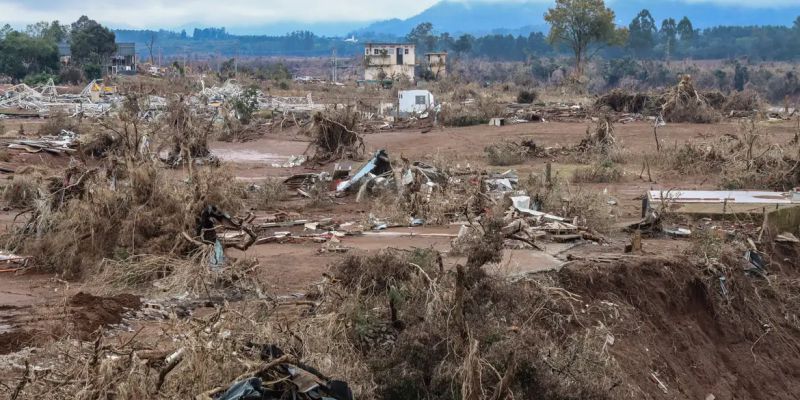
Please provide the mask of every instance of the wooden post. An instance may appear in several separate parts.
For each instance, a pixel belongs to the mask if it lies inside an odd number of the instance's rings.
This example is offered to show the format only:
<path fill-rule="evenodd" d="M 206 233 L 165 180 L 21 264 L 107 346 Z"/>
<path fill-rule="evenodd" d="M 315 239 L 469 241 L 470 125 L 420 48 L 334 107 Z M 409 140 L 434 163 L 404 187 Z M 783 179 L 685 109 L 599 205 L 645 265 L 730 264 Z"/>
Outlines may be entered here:
<path fill-rule="evenodd" d="M 546 184 L 548 188 L 552 187 L 552 167 L 551 162 L 547 162 L 546 165 L 545 172 Z"/>
<path fill-rule="evenodd" d="M 660 142 L 658 138 L 657 131 L 658 126 L 660 121 L 662 120 L 660 116 L 656 117 L 653 129 L 654 131 L 654 136 L 656 144 L 657 150 L 660 154 L 661 149 Z"/>

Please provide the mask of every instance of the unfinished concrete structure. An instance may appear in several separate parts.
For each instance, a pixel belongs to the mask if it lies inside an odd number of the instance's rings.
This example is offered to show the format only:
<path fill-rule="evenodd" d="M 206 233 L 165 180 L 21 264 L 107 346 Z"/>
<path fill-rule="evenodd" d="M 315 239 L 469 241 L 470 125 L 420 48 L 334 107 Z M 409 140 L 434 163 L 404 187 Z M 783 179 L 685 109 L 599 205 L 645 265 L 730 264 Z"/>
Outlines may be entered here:
<path fill-rule="evenodd" d="M 111 57 L 108 62 L 106 69 L 106 73 L 111 75 L 122 74 L 131 75 L 136 73 L 136 63 L 137 61 L 135 43 L 117 43 L 117 50 Z"/>
<path fill-rule="evenodd" d="M 407 43 L 368 43 L 365 47 L 365 60 L 364 64 L 365 68 L 364 79 L 367 82 L 380 82 L 390 80 L 398 80 L 404 78 L 414 82 L 416 61 L 415 54 L 415 45 Z"/>
<path fill-rule="evenodd" d="M 436 79 L 446 78 L 447 74 L 447 70 L 446 66 L 447 62 L 447 52 L 433 52 L 431 53 L 426 53 L 425 56 L 426 65 L 429 70 Z"/>

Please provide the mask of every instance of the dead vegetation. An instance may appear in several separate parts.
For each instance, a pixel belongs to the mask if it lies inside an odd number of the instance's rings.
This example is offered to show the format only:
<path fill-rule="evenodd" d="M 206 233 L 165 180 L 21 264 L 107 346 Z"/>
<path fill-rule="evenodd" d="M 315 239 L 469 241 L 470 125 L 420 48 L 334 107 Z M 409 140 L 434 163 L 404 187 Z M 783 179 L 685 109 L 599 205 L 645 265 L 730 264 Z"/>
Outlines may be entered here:
<path fill-rule="evenodd" d="M 758 119 L 742 120 L 736 132 L 724 135 L 709 143 L 688 143 L 666 149 L 652 158 L 654 164 L 684 174 L 704 174 L 713 173 L 720 174 L 722 178 L 721 186 L 728 189 L 761 189 L 786 191 L 800 184 L 800 170 L 797 165 L 800 158 L 800 149 L 797 144 L 791 142 L 781 145 L 772 142 Z"/>
<path fill-rule="evenodd" d="M 581 141 L 575 149 L 579 152 L 583 153 L 598 154 L 608 156 L 618 148 L 617 142 L 614 133 L 614 126 L 612 119 L 609 115 L 602 115 L 597 121 L 594 127 L 588 126 L 586 132 L 586 138 Z"/>
<path fill-rule="evenodd" d="M 531 151 L 530 147 L 511 141 L 502 141 L 504 142 L 495 143 L 488 146 L 484 149 L 489 165 L 496 166 L 508 166 L 521 164 L 531 155 Z"/>
<path fill-rule="evenodd" d="M 359 114 L 349 108 L 337 109 L 326 112 L 319 112 L 313 115 L 313 122 L 308 130 L 312 140 L 308 150 L 312 150 L 310 158 L 317 162 L 327 162 L 345 158 L 352 159 L 359 159 L 364 155 L 365 147 L 361 135 L 355 131 L 359 122 Z"/>
<path fill-rule="evenodd" d="M 716 123 L 724 116 L 729 117 L 752 117 L 764 108 L 757 92 L 753 91 L 732 92 L 728 97 L 718 91 L 711 91 L 701 92 L 695 88 L 691 76 L 683 75 L 677 85 L 662 93 L 632 93 L 622 89 L 615 89 L 597 99 L 594 104 L 594 108 L 601 113 L 606 113 L 610 112 L 640 114 L 651 116 L 659 116 L 667 122 L 676 123 Z"/>
<path fill-rule="evenodd" d="M 742 378 L 753 385 L 763 384 L 749 366 L 754 357 L 769 366 L 771 376 L 789 377 L 798 305 L 791 278 L 776 276 L 766 281 L 747 276 L 738 266 L 741 261 L 727 246 L 718 252 L 688 257 L 628 256 L 599 267 L 594 260 L 576 261 L 555 272 L 508 279 L 487 273 L 487 265 L 500 259 L 502 240 L 498 221 L 485 220 L 480 239 L 465 250 L 466 262 L 447 272 L 437 252 L 428 249 L 382 251 L 373 255 L 352 255 L 333 267 L 330 278 L 316 286 L 303 301 L 248 300 L 225 305 L 212 314 L 162 322 L 162 334 L 173 339 L 153 349 L 144 335 L 120 344 L 97 335 L 93 345 L 78 346 L 66 341 L 54 343 L 48 350 L 70 355 L 53 361 L 56 367 L 34 374 L 26 371 L 21 393 L 34 398 L 46 392 L 51 398 L 66 398 L 78 393 L 91 397 L 113 395 L 122 399 L 149 397 L 186 398 L 224 391 L 232 382 L 260 375 L 268 385 L 276 384 L 266 376 L 284 362 L 304 366 L 322 381 L 341 380 L 348 382 L 356 398 L 466 398 L 552 398 L 633 399 L 681 390 L 694 397 L 707 395 L 710 383 L 716 383 L 714 393 L 723 396 L 739 392 Z M 709 378 L 685 370 L 700 362 L 718 365 L 726 373 Z M 301 318 L 275 318 L 293 309 L 303 312 Z M 656 293 L 662 290 L 677 296 L 634 296 L 630 293 Z M 796 390 L 793 384 L 774 392 L 781 397 Z M 673 336 L 688 337 L 675 352 Z M 155 259 L 151 271 L 160 271 L 166 263 Z M 733 351 L 707 352 L 708 346 L 720 346 Z M 747 392 L 757 396 L 758 386 L 748 386 Z M 723 336 L 736 339 L 734 345 L 721 341 Z M 291 385 L 279 390 L 291 393 L 297 388 Z M 720 291 L 720 276 L 726 278 Z M 737 362 L 725 363 L 732 356 Z"/>
<path fill-rule="evenodd" d="M 661 114 L 666 122 L 678 122 L 711 123 L 718 122 L 721 117 L 718 111 L 711 107 L 703 95 L 694 88 L 691 77 L 685 74 L 678 84 L 665 94 L 665 100 L 661 108 Z"/>
<path fill-rule="evenodd" d="M 630 93 L 622 89 L 615 89 L 595 100 L 595 106 L 599 111 L 627 113 L 650 114 L 658 110 L 657 100 L 647 94 L 639 93 Z"/>
<path fill-rule="evenodd" d="M 16 217 L 25 223 L 6 235 L 6 249 L 36 255 L 37 265 L 44 270 L 63 273 L 66 277 L 79 277 L 90 271 L 103 259 L 125 260 L 134 255 L 150 254 L 180 257 L 187 255 L 194 246 L 183 237 L 184 232 L 194 232 L 197 217 L 206 205 L 213 204 L 231 213 L 237 213 L 243 206 L 245 194 L 225 170 L 194 166 L 197 157 L 207 159 L 209 155 L 208 144 L 209 123 L 196 114 L 180 99 L 171 103 L 163 121 L 149 122 L 141 114 L 141 96 L 131 94 L 126 99 L 123 109 L 117 116 L 105 120 L 82 138 L 83 155 L 100 159 L 99 163 L 76 159 L 61 173 L 46 172 L 41 179 L 19 174 L 5 192 L 6 200 L 23 211 Z M 190 165 L 188 178 L 182 181 L 167 175 L 155 150 L 149 147 L 152 142 L 167 143 L 171 151 L 165 165 L 174 166 L 183 163 Z"/>
<path fill-rule="evenodd" d="M 36 174 L 16 174 L 11 181 L 3 190 L 3 200 L 10 206 L 15 208 L 24 209 L 34 206 L 35 199 L 39 198 L 42 187 L 41 177 Z"/>
<path fill-rule="evenodd" d="M 210 212 L 234 215 L 249 208 L 274 211 L 277 230 L 289 216 L 280 209 L 290 195 L 305 214 L 328 212 L 336 201 L 322 173 L 289 192 L 285 180 L 269 179 L 248 186 L 238 185 L 230 171 L 206 165 L 213 122 L 181 102 L 171 102 L 163 120 L 143 122 L 133 97 L 127 112 L 83 133 L 82 156 L 58 174 L 16 174 L 3 194 L 7 204 L 22 209 L 20 229 L 7 235 L 8 250 L 34 255 L 43 270 L 87 277 L 88 286 L 100 293 L 136 292 L 155 299 L 158 335 L 148 325 L 124 338 L 104 330 L 105 320 L 29 354 L 24 369 L 11 366 L 20 383 L 0 385 L 0 391 L 21 398 L 180 398 L 215 399 L 237 382 L 258 382 L 275 398 L 351 400 L 331 393 L 332 382 L 346 380 L 358 398 L 415 399 L 634 399 L 669 396 L 730 398 L 734 396 L 791 398 L 800 388 L 793 379 L 800 305 L 795 256 L 769 253 L 769 262 L 785 274 L 744 271 L 741 253 L 756 246 L 753 238 L 712 228 L 695 230 L 687 254 L 620 253 L 620 235 L 615 235 L 616 200 L 587 184 L 619 183 L 627 177 L 617 161 L 628 157 L 617 138 L 613 115 L 604 111 L 577 146 L 558 149 L 584 164 L 568 177 L 552 174 L 550 162 L 543 173 L 520 177 L 456 166 L 461 161 L 436 159 L 429 165 L 400 157 L 393 171 L 379 171 L 366 178 L 355 204 L 370 195 L 369 213 L 350 202 L 347 210 L 367 220 L 347 236 L 390 225 L 469 223 L 469 233 L 457 240 L 448 258 L 432 248 L 386 249 L 370 253 L 351 251 L 303 295 L 275 296 L 254 261 L 230 259 L 222 269 L 217 245 L 233 239 L 217 233 L 222 219 L 206 227 L 199 222 Z M 788 188 L 800 184 L 798 143 L 775 144 L 756 121 L 748 121 L 736 132 L 703 144 L 693 143 L 661 150 L 648 161 L 669 173 L 721 175 L 724 187 Z M 757 98 L 696 93 L 687 79 L 655 105 L 648 96 L 616 93 L 603 100 L 622 112 L 668 111 L 672 118 L 703 122 L 730 102 L 732 110 L 757 104 Z M 359 114 L 348 108 L 317 113 L 310 126 L 312 159 L 320 163 L 364 156 Z M 510 240 L 524 243 L 515 250 L 542 251 L 536 240 L 568 228 L 578 240 L 594 242 L 563 258 L 560 270 L 504 276 L 495 271 Z M 530 157 L 555 154 L 526 141 L 503 141 L 484 148 L 490 165 L 504 166 L 525 164 Z M 496 112 L 475 91 L 460 89 L 464 101 L 442 114 L 449 122 L 471 123 Z M 297 242 L 339 241 L 346 224 L 333 220 L 325 228 L 300 214 Z M 509 197 L 529 194 L 531 208 L 523 218 Z M 248 140 L 243 127 L 230 125 L 230 140 Z M 515 238 L 507 231 L 528 232 L 534 223 L 542 236 Z M 125 318 L 148 322 L 148 311 L 128 310 Z M 515 184 L 507 190 L 487 188 L 506 178 Z M 114 324 L 125 324 L 122 307 L 115 304 Z M 249 232 L 241 225 L 225 232 L 236 238 Z M 319 392 L 303 391 L 305 381 L 319 386 Z M 713 374 L 694 373 L 698 365 L 709 367 Z M 187 171 L 164 171 L 162 162 Z M 171 154 L 168 160 L 157 160 L 162 148 Z M 768 386 L 776 378 L 785 385 Z"/>
<path fill-rule="evenodd" d="M 487 95 L 479 95 L 460 102 L 444 104 L 438 118 L 444 126 L 457 127 L 480 125 L 488 123 L 490 119 L 498 116 L 502 114 L 505 106 L 495 98 Z"/>
<path fill-rule="evenodd" d="M 234 212 L 240 207 L 230 195 L 231 179 L 218 171 L 200 171 L 187 183 L 169 182 L 163 172 L 150 165 L 128 167 L 116 165 L 102 173 L 98 170 L 77 166 L 67 172 L 63 179 L 67 184 L 50 187 L 48 192 L 37 195 L 31 208 L 26 211 L 28 220 L 10 239 L 6 247 L 27 254 L 35 254 L 41 268 L 74 277 L 80 276 L 104 258 L 123 258 L 135 254 L 184 254 L 191 247 L 181 236 L 182 232 L 193 232 L 195 223 L 194 218 L 206 204 L 216 204 Z M 117 174 L 114 186 L 110 188 L 106 176 Z"/>
<path fill-rule="evenodd" d="M 612 160 L 603 160 L 605 161 L 598 162 L 590 166 L 578 168 L 573 174 L 572 181 L 575 183 L 612 183 L 621 181 L 623 177 L 623 171 Z"/>

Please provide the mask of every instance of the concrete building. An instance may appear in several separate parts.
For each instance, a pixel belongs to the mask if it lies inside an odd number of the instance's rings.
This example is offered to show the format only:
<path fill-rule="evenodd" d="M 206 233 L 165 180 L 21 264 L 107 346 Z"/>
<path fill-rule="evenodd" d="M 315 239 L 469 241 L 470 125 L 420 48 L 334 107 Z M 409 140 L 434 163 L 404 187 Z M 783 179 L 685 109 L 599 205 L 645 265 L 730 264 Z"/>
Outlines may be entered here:
<path fill-rule="evenodd" d="M 365 47 L 365 67 L 364 80 L 368 82 L 377 82 L 391 80 L 397 80 L 405 78 L 411 81 L 415 81 L 415 68 L 416 64 L 415 45 L 406 43 L 368 43 Z"/>
<path fill-rule="evenodd" d="M 431 53 L 425 53 L 426 66 L 437 80 L 438 79 L 445 78 L 447 73 L 446 65 L 447 65 L 447 52 L 435 52 Z"/>
<path fill-rule="evenodd" d="M 136 73 L 136 63 L 137 61 L 135 43 L 117 43 L 117 51 L 111 57 L 107 66 L 107 73 L 111 75 L 122 74 L 132 75 Z"/>

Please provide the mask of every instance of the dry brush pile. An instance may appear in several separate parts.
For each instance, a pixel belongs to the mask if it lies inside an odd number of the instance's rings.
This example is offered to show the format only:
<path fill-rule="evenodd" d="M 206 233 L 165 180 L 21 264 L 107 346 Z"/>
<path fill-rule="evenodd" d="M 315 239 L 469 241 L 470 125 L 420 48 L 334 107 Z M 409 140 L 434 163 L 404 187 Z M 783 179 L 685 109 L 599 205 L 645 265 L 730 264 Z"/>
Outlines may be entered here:
<path fill-rule="evenodd" d="M 357 131 L 360 119 L 359 113 L 347 106 L 347 108 L 315 113 L 308 128 L 308 134 L 313 138 L 306 152 L 312 151 L 310 158 L 317 162 L 327 162 L 345 158 L 352 159 L 359 159 L 364 155 L 365 149 L 363 138 Z"/>
<path fill-rule="evenodd" d="M 634 113 L 655 116 L 660 116 L 667 122 L 714 123 L 719 121 L 723 116 L 742 117 L 750 117 L 764 108 L 758 93 L 752 91 L 734 92 L 728 97 L 718 91 L 701 92 L 695 88 L 691 76 L 683 75 L 677 85 L 661 93 L 631 93 L 621 89 L 616 89 L 602 96 L 595 101 L 594 108 L 600 112 Z"/>
<path fill-rule="evenodd" d="M 742 120 L 736 133 L 728 133 L 709 143 L 686 143 L 680 146 L 665 149 L 653 157 L 653 164 L 658 164 L 665 168 L 684 174 L 702 174 L 715 173 L 720 175 L 720 186 L 729 189 L 759 189 L 787 191 L 800 185 L 800 147 L 794 140 L 784 144 L 777 143 L 771 138 L 758 120 Z"/>
<path fill-rule="evenodd" d="M 25 222 L 4 236 L 7 250 L 36 256 L 37 266 L 45 270 L 64 273 L 66 277 L 78 277 L 93 269 L 105 258 L 124 260 L 131 256 L 146 254 L 185 257 L 195 246 L 183 236 L 194 236 L 198 215 L 208 205 L 215 205 L 234 215 L 242 209 L 244 193 L 225 170 L 207 166 L 197 167 L 194 157 L 208 157 L 208 122 L 191 110 L 178 98 L 159 121 L 145 121 L 140 114 L 140 97 L 130 95 L 119 113 L 100 122 L 97 127 L 82 136 L 79 157 L 71 160 L 69 167 L 60 172 L 39 169 L 26 174 L 17 174 L 4 194 L 9 204 L 23 208 L 15 219 Z M 164 169 L 185 163 L 189 166 L 187 179 L 181 179 Z M 164 161 L 157 159 L 159 142 L 168 148 L 170 156 Z"/>

